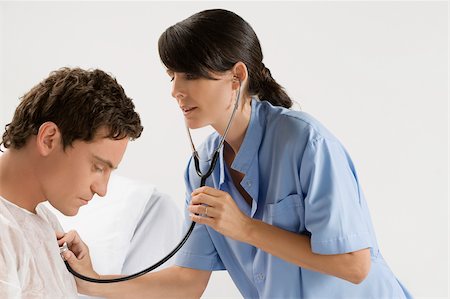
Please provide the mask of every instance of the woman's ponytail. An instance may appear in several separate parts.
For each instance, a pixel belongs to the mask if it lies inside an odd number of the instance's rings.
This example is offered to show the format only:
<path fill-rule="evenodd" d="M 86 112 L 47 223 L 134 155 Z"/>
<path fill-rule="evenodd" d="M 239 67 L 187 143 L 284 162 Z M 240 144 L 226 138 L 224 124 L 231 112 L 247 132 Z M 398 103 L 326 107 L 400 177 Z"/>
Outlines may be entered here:
<path fill-rule="evenodd" d="M 292 100 L 290 98 L 287 94 L 284 88 L 274 80 L 269 69 L 265 67 L 264 63 L 261 63 L 262 67 L 259 74 L 255 79 L 257 87 L 256 93 L 260 99 L 270 102 L 273 106 L 281 106 L 286 108 L 290 108 L 293 104 Z"/>

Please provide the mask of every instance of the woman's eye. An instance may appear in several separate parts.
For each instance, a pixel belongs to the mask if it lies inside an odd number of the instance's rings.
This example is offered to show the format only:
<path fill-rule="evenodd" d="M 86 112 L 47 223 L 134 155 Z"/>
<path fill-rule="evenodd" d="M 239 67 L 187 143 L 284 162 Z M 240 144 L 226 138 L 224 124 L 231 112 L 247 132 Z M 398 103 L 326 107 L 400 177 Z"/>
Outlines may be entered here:
<path fill-rule="evenodd" d="M 174 79 L 174 72 L 170 70 L 167 70 L 166 72 L 169 77 L 171 78 L 170 82 L 172 82 Z"/>
<path fill-rule="evenodd" d="M 185 76 L 186 79 L 189 80 L 193 80 L 198 79 L 198 76 L 194 74 L 192 74 L 186 73 Z"/>

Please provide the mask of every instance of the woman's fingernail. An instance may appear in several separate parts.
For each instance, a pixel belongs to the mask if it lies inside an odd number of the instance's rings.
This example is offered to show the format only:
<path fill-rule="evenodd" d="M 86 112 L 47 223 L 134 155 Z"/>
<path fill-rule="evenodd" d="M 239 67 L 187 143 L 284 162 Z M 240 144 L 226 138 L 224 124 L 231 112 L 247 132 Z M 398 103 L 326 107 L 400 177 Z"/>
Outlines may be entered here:
<path fill-rule="evenodd" d="M 68 252 L 64 252 L 64 255 L 63 253 L 65 260 L 66 258 L 66 260 L 70 258 L 70 253 Z"/>

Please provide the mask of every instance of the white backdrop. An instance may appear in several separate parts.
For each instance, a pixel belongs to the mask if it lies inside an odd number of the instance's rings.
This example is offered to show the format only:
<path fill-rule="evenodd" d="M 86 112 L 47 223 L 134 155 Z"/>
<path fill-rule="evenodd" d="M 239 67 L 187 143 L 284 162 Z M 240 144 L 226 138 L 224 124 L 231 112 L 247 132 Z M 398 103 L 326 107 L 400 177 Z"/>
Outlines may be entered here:
<path fill-rule="evenodd" d="M 190 153 L 181 113 L 170 95 L 170 82 L 159 60 L 157 49 L 157 39 L 164 29 L 200 10 L 211 8 L 226 8 L 238 13 L 252 25 L 260 39 L 265 57 L 264 62 L 271 70 L 274 77 L 303 108 L 321 121 L 340 138 L 354 159 L 368 201 L 379 243 L 384 256 L 396 275 L 417 298 L 446 298 L 448 294 L 448 51 L 448 2 L 332 2 L 101 2 L 0 2 L 0 128 L 10 120 L 20 97 L 53 70 L 65 66 L 102 69 L 112 73 L 134 100 L 145 127 L 143 136 L 130 145 L 118 173 L 156 184 L 160 190 L 169 194 L 182 207 L 184 200 L 183 172 Z M 236 298 L 240 295 L 225 272 L 214 274 L 203 298 Z M 198 143 L 206 135 L 206 131 L 195 134 Z"/>

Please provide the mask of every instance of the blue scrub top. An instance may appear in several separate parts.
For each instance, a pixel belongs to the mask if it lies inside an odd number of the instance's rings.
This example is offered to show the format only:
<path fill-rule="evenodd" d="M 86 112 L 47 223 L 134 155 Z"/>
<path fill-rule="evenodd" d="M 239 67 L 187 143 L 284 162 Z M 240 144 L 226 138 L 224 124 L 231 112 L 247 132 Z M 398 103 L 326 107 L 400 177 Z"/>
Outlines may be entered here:
<path fill-rule="evenodd" d="M 312 251 L 318 254 L 342 254 L 370 247 L 371 257 L 371 267 L 368 277 L 361 283 L 356 285 L 339 278 L 305 269 L 267 253 L 253 246 L 226 237 L 205 225 L 197 224 L 191 236 L 177 255 L 176 264 L 183 267 L 212 271 L 226 269 L 243 296 L 249 298 L 409 298 L 412 297 L 396 278 L 384 260 L 378 248 L 367 205 L 363 195 L 353 163 L 341 143 L 318 121 L 304 112 L 293 111 L 253 98 L 251 105 L 252 109 L 250 122 L 242 144 L 231 167 L 246 175 L 240 184 L 253 199 L 251 208 L 246 202 L 234 185 L 222 155 L 212 175 L 205 183 L 209 186 L 228 192 L 246 215 L 286 230 L 310 236 Z M 187 189 L 185 206 L 189 204 L 191 192 L 200 185 L 200 179 L 196 173 L 194 164 L 191 158 L 185 176 Z M 220 140 L 218 133 L 212 133 L 198 150 L 202 160 L 211 157 Z M 186 208 L 185 232 L 191 224 Z M 209 167 L 209 163 L 200 163 L 203 172 Z"/>

